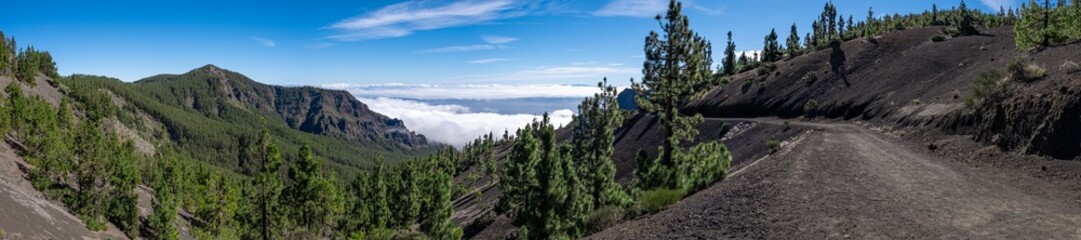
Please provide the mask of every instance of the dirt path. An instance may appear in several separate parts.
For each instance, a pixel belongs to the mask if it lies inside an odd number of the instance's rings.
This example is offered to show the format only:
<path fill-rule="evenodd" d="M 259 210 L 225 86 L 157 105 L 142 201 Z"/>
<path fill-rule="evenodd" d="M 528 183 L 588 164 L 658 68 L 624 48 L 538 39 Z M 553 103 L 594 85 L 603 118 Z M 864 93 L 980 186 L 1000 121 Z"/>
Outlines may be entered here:
<path fill-rule="evenodd" d="M 796 124 L 818 128 L 798 137 L 773 155 L 735 169 L 729 179 L 691 196 L 661 212 L 618 225 L 590 237 L 597 239 L 628 239 L 820 238 L 890 239 L 903 238 L 992 239 L 1081 239 L 1081 203 L 1077 199 L 1077 194 L 1034 178 L 993 169 L 967 167 L 925 152 L 915 151 L 893 139 L 860 126 L 844 123 L 831 124 L 792 122 Z M 754 120 L 764 123 L 779 124 L 779 120 Z"/>

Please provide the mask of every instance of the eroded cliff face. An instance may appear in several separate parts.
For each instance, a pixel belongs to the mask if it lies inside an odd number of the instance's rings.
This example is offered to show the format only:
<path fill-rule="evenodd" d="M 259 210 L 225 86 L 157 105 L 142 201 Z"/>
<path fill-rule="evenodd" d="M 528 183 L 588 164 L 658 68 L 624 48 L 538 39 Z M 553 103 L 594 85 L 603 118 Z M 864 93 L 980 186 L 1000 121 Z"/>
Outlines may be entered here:
<path fill-rule="evenodd" d="M 1069 63 L 1078 61 L 1068 58 L 1039 56 L 1036 64 L 1048 65 L 1048 77 L 1029 83 L 1015 82 L 1007 84 L 1004 91 L 988 96 L 974 109 L 959 115 L 956 123 L 950 127 L 973 135 L 976 140 L 995 145 L 1003 149 L 1047 156 L 1060 159 L 1078 159 L 1081 155 L 1081 72 Z M 1080 58 L 1077 46 L 1069 46 L 1073 52 L 1072 59 Z M 1055 67 L 1054 62 L 1061 63 Z"/>

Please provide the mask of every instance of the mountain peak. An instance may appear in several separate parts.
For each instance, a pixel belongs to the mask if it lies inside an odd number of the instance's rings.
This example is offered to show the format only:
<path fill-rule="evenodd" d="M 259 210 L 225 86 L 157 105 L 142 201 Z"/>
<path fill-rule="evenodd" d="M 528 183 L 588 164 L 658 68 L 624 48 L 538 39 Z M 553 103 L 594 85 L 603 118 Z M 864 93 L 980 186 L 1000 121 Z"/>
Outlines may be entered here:
<path fill-rule="evenodd" d="M 203 66 L 196 69 L 197 70 L 211 70 L 222 69 L 212 64 L 207 64 Z"/>

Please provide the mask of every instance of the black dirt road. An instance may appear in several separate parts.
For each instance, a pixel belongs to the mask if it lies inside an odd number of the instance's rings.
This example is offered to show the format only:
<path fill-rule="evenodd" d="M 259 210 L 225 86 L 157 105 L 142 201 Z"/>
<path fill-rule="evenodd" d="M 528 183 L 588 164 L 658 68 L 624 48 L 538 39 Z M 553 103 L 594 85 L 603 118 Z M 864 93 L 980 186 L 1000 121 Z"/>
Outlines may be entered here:
<path fill-rule="evenodd" d="M 896 239 L 900 238 L 967 239 L 1081 239 L 1081 206 L 1076 193 L 1038 179 L 995 169 L 969 167 L 910 147 L 892 138 L 858 125 L 792 122 L 816 129 L 789 140 L 779 152 L 734 170 L 729 178 L 689 197 L 661 212 L 621 224 L 589 237 L 593 239 L 644 239 L 811 238 Z M 780 120 L 753 120 L 768 124 L 779 124 Z"/>

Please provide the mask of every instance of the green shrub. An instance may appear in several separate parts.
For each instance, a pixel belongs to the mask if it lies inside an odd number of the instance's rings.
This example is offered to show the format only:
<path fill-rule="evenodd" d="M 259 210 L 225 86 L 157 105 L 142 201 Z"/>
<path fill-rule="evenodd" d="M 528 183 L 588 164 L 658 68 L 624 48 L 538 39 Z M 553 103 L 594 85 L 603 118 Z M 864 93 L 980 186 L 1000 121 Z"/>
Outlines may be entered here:
<path fill-rule="evenodd" d="M 805 113 L 809 113 L 816 110 L 818 108 L 819 104 L 816 99 L 811 99 L 807 101 L 804 106 L 804 111 Z"/>
<path fill-rule="evenodd" d="M 770 150 L 771 152 L 775 152 L 779 149 L 780 145 L 780 141 L 771 139 L 766 141 L 766 145 Z"/>
<path fill-rule="evenodd" d="M 590 232 L 597 232 L 614 225 L 620 222 L 625 217 L 625 212 L 623 208 L 618 206 L 604 206 L 593 211 L 587 218 L 586 226 Z"/>
<path fill-rule="evenodd" d="M 643 192 L 636 204 L 636 209 L 642 213 L 653 213 L 662 210 L 668 206 L 677 202 L 682 198 L 683 192 L 679 190 L 661 188 L 659 189 L 655 189 Z"/>
<path fill-rule="evenodd" d="M 1000 82 L 1003 78 L 1002 73 L 996 69 L 992 69 L 985 72 L 981 73 L 973 83 L 971 93 L 970 95 L 965 97 L 964 101 L 964 105 L 970 108 L 975 106 L 978 102 L 980 100 L 994 92 L 1001 91 L 1001 86 Z"/>
<path fill-rule="evenodd" d="M 933 42 L 941 42 L 946 40 L 946 36 L 940 35 L 935 35 L 930 38 L 930 40 Z"/>
<path fill-rule="evenodd" d="M 1007 69 L 1012 75 L 1012 79 L 1028 82 L 1032 81 L 1037 80 L 1046 76 L 1046 70 L 1039 66 L 1033 63 L 1028 63 L 1024 60 L 1019 58 L 1013 61 L 1008 65 Z"/>
<path fill-rule="evenodd" d="M 100 217 L 92 217 L 84 215 L 80 215 L 79 218 L 86 224 L 87 228 L 91 231 L 102 231 L 106 230 L 107 227 L 106 227 L 104 219 Z"/>

